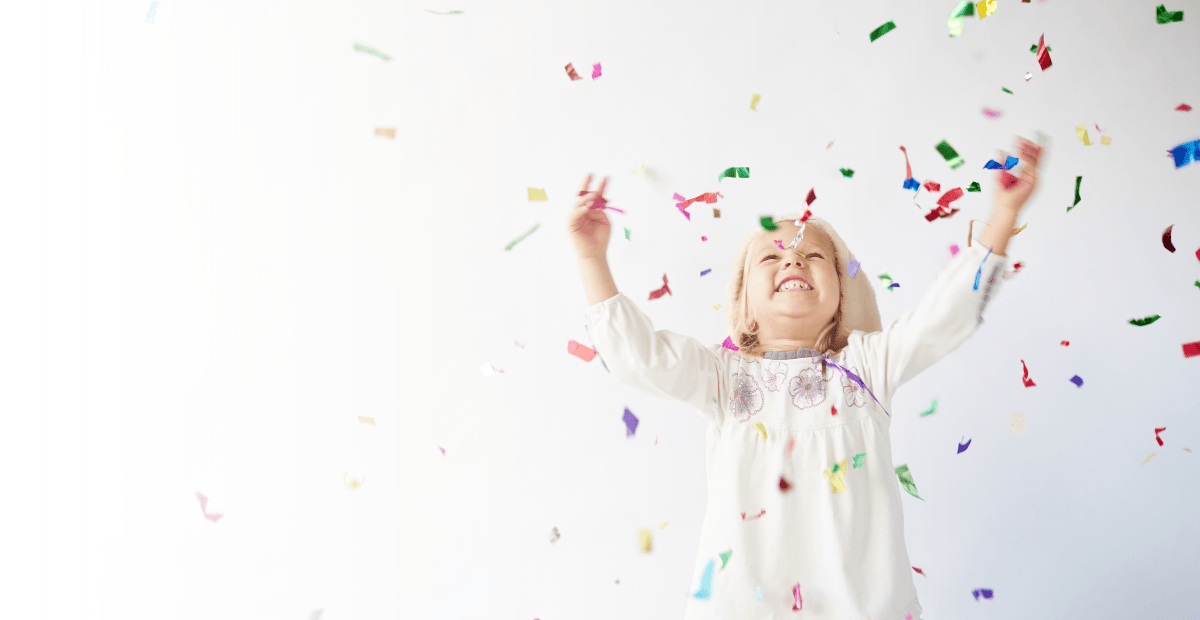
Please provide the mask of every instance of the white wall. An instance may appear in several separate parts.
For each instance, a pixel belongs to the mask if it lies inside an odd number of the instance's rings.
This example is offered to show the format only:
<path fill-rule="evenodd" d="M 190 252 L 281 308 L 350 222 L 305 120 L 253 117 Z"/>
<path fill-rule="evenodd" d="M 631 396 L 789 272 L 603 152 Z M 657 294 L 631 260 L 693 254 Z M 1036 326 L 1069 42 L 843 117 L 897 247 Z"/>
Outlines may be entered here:
<path fill-rule="evenodd" d="M 163 0 L 152 25 L 143 21 L 150 1 L 5 3 L 0 25 L 3 66 L 0 351 L 3 615 L 20 619 L 266 619 L 486 618 L 530 620 L 681 617 L 705 505 L 704 426 L 694 410 L 637 393 L 565 352 L 568 339 L 584 341 L 584 297 L 565 232 L 565 209 L 586 172 L 608 175 L 616 229 L 609 254 L 619 288 L 640 301 L 669 274 L 673 296 L 639 304 L 659 326 L 715 343 L 725 336 L 718 310 L 735 246 L 762 215 L 792 213 L 815 186 L 814 212 L 835 224 L 872 277 L 886 270 L 902 287 L 878 293 L 885 323 L 916 304 L 974 218 L 986 219 L 995 182 L 980 168 L 1017 134 L 1042 129 L 1054 140 L 1010 256 L 1026 265 L 988 306 L 986 323 L 970 341 L 901 390 L 893 403 L 895 463 L 908 463 L 926 503 L 905 496 L 907 539 L 926 619 L 1184 617 L 1195 613 L 1197 480 L 1200 452 L 1200 358 L 1183 359 L 1180 343 L 1200 340 L 1199 163 L 1175 170 L 1164 151 L 1200 136 L 1200 111 L 1173 111 L 1182 101 L 1200 107 L 1200 4 L 1171 0 L 1183 23 L 1155 24 L 1155 0 L 1086 2 L 999 0 L 998 12 L 949 39 L 945 19 L 956 2 L 489 2 Z M 927 223 L 904 190 L 902 145 L 908 146 L 916 176 L 950 188 L 980 181 L 953 218 Z M 720 190 L 721 220 L 699 204 L 688 223 L 670 197 Z M 1028 48 L 1044 32 L 1055 66 L 1042 73 Z M 952 171 L 932 147 L 946 138 L 968 162 Z M 652 553 L 638 552 L 637 529 L 655 527 Z M 634 438 L 624 437 L 624 406 L 642 419 Z M 1025 412 L 1029 433 L 1013 435 L 1007 414 Z M 215 524 L 201 517 L 197 490 L 223 518 Z M 751 178 L 715 180 L 729 166 L 750 166 Z M 867 33 L 891 19 L 899 28 L 870 44 Z M 1172 223 L 1177 254 L 1167 253 L 1158 237 Z M 507 253 L 503 246 L 538 222 L 541 228 Z M 387 61 L 352 50 L 356 41 L 392 56 Z M 527 187 L 546 188 L 550 202 L 527 202 Z M 1163 319 L 1143 328 L 1126 321 L 1156 313 Z M 374 127 L 396 127 L 396 140 L 373 137 Z M 572 83 L 562 68 L 571 61 L 586 79 Z M 1093 147 L 1075 139 L 1078 124 L 1089 126 Z M 974 601 L 972 589 L 994 588 L 994 600 Z M 1023 358 L 1038 386 L 1020 385 Z M 1083 202 L 1067 214 L 1081 174 Z M 937 397 L 936 415 L 917 417 Z M 482 377 L 483 362 L 505 371 Z"/>

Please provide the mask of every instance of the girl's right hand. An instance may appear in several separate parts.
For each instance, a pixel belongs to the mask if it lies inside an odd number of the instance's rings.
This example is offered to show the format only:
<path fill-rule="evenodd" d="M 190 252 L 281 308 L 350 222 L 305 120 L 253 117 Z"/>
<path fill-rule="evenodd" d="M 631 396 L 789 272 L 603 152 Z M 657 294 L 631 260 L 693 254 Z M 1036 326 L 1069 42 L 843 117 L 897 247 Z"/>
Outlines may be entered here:
<path fill-rule="evenodd" d="M 588 191 L 592 176 L 589 172 L 580 190 L 581 194 L 574 202 L 568 216 L 568 233 L 580 259 L 601 258 L 605 256 L 611 230 L 610 223 L 604 209 L 596 207 L 597 200 L 603 202 L 603 194 L 607 181 L 606 176 L 595 191 Z"/>

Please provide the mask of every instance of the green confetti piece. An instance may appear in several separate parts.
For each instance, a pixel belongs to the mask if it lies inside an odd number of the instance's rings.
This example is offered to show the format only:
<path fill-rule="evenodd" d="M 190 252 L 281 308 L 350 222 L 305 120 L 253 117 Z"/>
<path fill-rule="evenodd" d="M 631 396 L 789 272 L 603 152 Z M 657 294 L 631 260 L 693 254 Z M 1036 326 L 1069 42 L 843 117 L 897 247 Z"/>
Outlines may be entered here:
<path fill-rule="evenodd" d="M 1002 87 L 1002 90 L 1007 93 L 1011 94 L 1015 94 L 1010 90 L 1004 87 Z"/>
<path fill-rule="evenodd" d="M 1038 48 L 1038 44 L 1033 44 L 1031 47 L 1030 51 L 1034 53 L 1036 53 Z M 1053 49 L 1048 46 L 1047 45 L 1046 50 L 1047 52 L 1051 52 L 1052 50 Z"/>
<path fill-rule="evenodd" d="M 763 228 L 768 231 L 773 231 L 778 229 L 778 226 L 774 222 L 773 217 L 769 216 L 762 216 L 760 219 L 760 223 Z"/>
<path fill-rule="evenodd" d="M 1198 280 L 1194 283 L 1196 285 L 1194 286 L 1200 287 L 1200 280 Z"/>
<path fill-rule="evenodd" d="M 887 284 L 888 287 L 894 282 L 886 272 L 876 277 Z"/>
<path fill-rule="evenodd" d="M 853 456 L 853 468 L 861 468 L 863 465 L 863 459 L 867 453 L 861 453 Z"/>
<path fill-rule="evenodd" d="M 1156 7 L 1156 18 L 1158 24 L 1164 24 L 1174 22 L 1179 22 L 1183 21 L 1183 11 L 1168 12 L 1165 7 L 1165 5 L 1160 5 Z"/>
<path fill-rule="evenodd" d="M 1154 315 L 1141 319 L 1131 319 L 1129 323 L 1136 326 L 1143 326 L 1152 324 L 1162 317 L 1159 315 Z"/>
<path fill-rule="evenodd" d="M 944 158 L 952 169 L 954 169 L 964 164 L 965 160 L 944 140 L 935 147 Z"/>
<path fill-rule="evenodd" d="M 626 228 L 624 229 L 625 237 L 628 240 L 630 240 L 630 232 L 628 228 Z"/>
<path fill-rule="evenodd" d="M 1070 208 L 1068 206 L 1067 213 L 1081 202 L 1080 189 L 1082 176 L 1077 176 L 1075 188 L 1075 198 L 1074 203 Z"/>
<path fill-rule="evenodd" d="M 850 178 L 854 175 L 854 170 L 845 168 L 841 168 L 840 171 L 844 177 L 849 178 Z"/>
<path fill-rule="evenodd" d="M 354 50 L 363 52 L 377 56 L 383 60 L 387 62 L 391 58 L 376 50 L 356 43 L 354 46 Z"/>
<path fill-rule="evenodd" d="M 835 462 L 832 466 L 831 471 L 831 473 L 836 473 L 838 472 L 840 467 L 840 463 Z"/>
<path fill-rule="evenodd" d="M 906 491 L 913 496 L 923 500 L 919 495 L 911 473 L 907 465 L 903 464 L 895 469 L 900 482 Z"/>
<path fill-rule="evenodd" d="M 870 41 L 873 42 L 888 32 L 897 28 L 893 21 L 888 21 L 870 33 Z"/>
<path fill-rule="evenodd" d="M 530 230 L 508 244 L 505 248 L 506 252 L 510 250 L 518 243 L 523 240 L 535 231 L 540 227 L 540 223 L 538 223 Z"/>
<path fill-rule="evenodd" d="M 725 567 L 733 551 L 731 550 L 718 554 L 722 561 L 721 570 Z"/>
<path fill-rule="evenodd" d="M 926 417 L 933 414 L 936 410 L 938 405 L 938 400 L 934 397 L 931 407 L 927 410 L 919 414 L 919 417 Z"/>
<path fill-rule="evenodd" d="M 967 189 L 968 192 L 981 192 L 981 188 L 978 182 L 972 182 Z"/>
<path fill-rule="evenodd" d="M 723 171 L 718 177 L 718 181 L 726 177 L 737 178 L 749 178 L 749 167 L 732 167 Z"/>
<path fill-rule="evenodd" d="M 975 15 L 975 3 L 965 0 L 959 3 L 955 8 L 950 17 L 955 18 L 970 17 Z"/>

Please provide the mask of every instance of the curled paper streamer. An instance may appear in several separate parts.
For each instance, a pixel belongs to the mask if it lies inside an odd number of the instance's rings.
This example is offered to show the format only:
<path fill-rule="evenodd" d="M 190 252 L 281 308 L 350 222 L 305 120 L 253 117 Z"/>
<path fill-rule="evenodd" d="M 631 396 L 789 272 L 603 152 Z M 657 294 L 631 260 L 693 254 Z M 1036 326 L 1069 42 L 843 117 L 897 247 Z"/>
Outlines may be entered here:
<path fill-rule="evenodd" d="M 537 230 L 540 226 L 540 222 L 528 231 L 512 241 L 505 248 L 506 251 L 510 251 L 514 246 Z"/>
<path fill-rule="evenodd" d="M 391 60 L 390 58 L 384 54 L 374 49 L 355 43 L 354 46 L 354 50 L 374 55 L 380 58 L 385 61 Z"/>
<path fill-rule="evenodd" d="M 847 491 L 845 486 L 844 477 L 847 464 L 846 458 L 839 462 L 835 462 L 832 466 L 825 469 L 822 474 L 831 484 L 833 494 Z"/>
<path fill-rule="evenodd" d="M 978 271 L 977 272 L 973 288 L 973 290 L 978 290 L 981 278 L 982 268 L 985 263 L 992 252 L 993 248 L 989 247 L 988 253 L 986 254 L 984 259 L 981 263 Z"/>
<path fill-rule="evenodd" d="M 921 412 L 918 417 L 926 417 L 933 414 L 937 410 L 938 400 L 934 397 L 931 407 L 925 411 Z"/>
<path fill-rule="evenodd" d="M 573 340 L 568 341 L 567 352 L 578 357 L 586 362 L 590 362 L 596 355 L 596 351 Z"/>
<path fill-rule="evenodd" d="M 1177 250 L 1173 245 L 1171 237 L 1173 225 L 1167 227 L 1162 236 L 1162 241 L 1163 245 L 1169 252 L 1173 253 Z"/>
<path fill-rule="evenodd" d="M 196 495 L 200 504 L 204 518 L 214 523 L 216 523 L 224 514 L 212 513 L 207 512 L 206 508 L 208 500 L 203 494 L 197 492 Z"/>
<path fill-rule="evenodd" d="M 1161 428 L 1155 428 L 1154 430 L 1155 434 L 1155 438 L 1159 446 L 1163 446 L 1164 444 L 1163 440 L 1159 437 L 1159 433 L 1166 430 L 1166 426 Z"/>
<path fill-rule="evenodd" d="M 977 589 L 973 591 L 973 595 L 977 601 L 981 596 L 986 599 L 993 599 L 993 590 L 989 589 Z"/>
<path fill-rule="evenodd" d="M 857 385 L 865 390 L 880 407 L 890 418 L 890 414 L 870 389 L 858 375 L 851 371 L 828 359 L 825 359 L 825 365 L 832 367 L 840 372 Z"/>
<path fill-rule="evenodd" d="M 861 265 L 856 259 L 852 259 L 847 267 L 847 273 L 851 278 L 855 278 L 858 272 Z"/>
<path fill-rule="evenodd" d="M 1154 315 L 1152 316 L 1140 319 L 1131 319 L 1129 323 L 1136 326 L 1143 326 L 1151 324 L 1157 321 L 1162 316 L 1158 315 Z"/>
<path fill-rule="evenodd" d="M 743 520 L 752 520 L 757 519 L 764 515 L 766 511 L 762 509 L 759 514 L 749 517 L 746 516 L 746 513 L 741 513 Z"/>
<path fill-rule="evenodd" d="M 1032 387 L 1036 385 L 1030 377 L 1029 372 L 1025 363 L 1023 359 L 1021 361 L 1023 369 L 1023 376 L 1022 380 L 1025 387 Z"/>
<path fill-rule="evenodd" d="M 626 436 L 634 436 L 639 420 L 628 408 L 624 408 L 623 420 L 626 426 Z"/>
<path fill-rule="evenodd" d="M 1010 413 L 1009 418 L 1010 426 L 1014 434 L 1024 434 L 1027 430 L 1023 413 Z"/>
<path fill-rule="evenodd" d="M 952 169 L 954 169 L 964 164 L 965 160 L 944 140 L 935 147 L 944 158 Z"/>
<path fill-rule="evenodd" d="M 965 444 L 960 441 L 956 454 L 960 454 L 967 450 L 972 440 L 967 440 Z"/>
<path fill-rule="evenodd" d="M 701 277 L 711 272 L 713 270 L 709 269 L 704 269 L 700 274 Z"/>
<path fill-rule="evenodd" d="M 895 468 L 896 473 L 901 484 L 908 493 L 913 496 L 923 500 L 919 495 L 911 473 L 906 463 L 900 466 Z"/>
<path fill-rule="evenodd" d="M 918 573 L 922 575 L 927 577 L 923 571 L 919 568 L 912 566 L 913 570 Z"/>
<path fill-rule="evenodd" d="M 725 567 L 732 553 L 732 550 L 728 550 L 728 551 L 718 554 L 722 561 L 721 570 Z"/>
<path fill-rule="evenodd" d="M 565 67 L 567 73 L 571 81 L 582 80 L 582 77 L 578 75 L 578 74 L 573 66 L 573 63 L 568 63 Z"/>
<path fill-rule="evenodd" d="M 1083 383 L 1083 380 L 1077 375 L 1075 375 L 1069 380 L 1073 383 L 1077 385 L 1077 387 L 1082 387 Z"/>
<path fill-rule="evenodd" d="M 664 273 L 663 280 L 664 283 L 662 287 L 656 290 L 650 292 L 649 296 L 649 300 L 653 300 L 661 297 L 666 294 L 672 294 L 669 288 L 668 284 L 667 275 Z"/>
<path fill-rule="evenodd" d="M 396 128 L 385 128 L 377 127 L 374 131 L 374 136 L 379 137 L 385 137 L 391 139 L 395 139 L 396 132 Z"/>
<path fill-rule="evenodd" d="M 1044 33 L 1039 38 L 1037 54 L 1037 59 L 1042 71 L 1044 71 L 1049 68 L 1052 64 L 1049 52 L 1049 48 L 1045 45 L 1044 38 Z"/>
<path fill-rule="evenodd" d="M 732 167 L 723 171 L 718 177 L 718 181 L 726 177 L 735 178 L 749 178 L 749 167 Z"/>
<path fill-rule="evenodd" d="M 793 587 L 792 591 L 794 599 L 793 611 L 798 611 L 802 610 L 803 603 L 802 599 L 801 594 L 800 584 L 798 583 Z"/>
<path fill-rule="evenodd" d="M 1007 156 L 1006 161 L 1003 165 L 991 159 L 985 164 L 984 169 L 996 169 L 1009 170 L 1019 163 L 1019 159 L 1012 156 Z"/>
<path fill-rule="evenodd" d="M 1167 11 L 1164 5 L 1158 5 L 1156 8 L 1156 20 L 1158 24 L 1164 24 L 1183 21 L 1183 11 Z"/>
<path fill-rule="evenodd" d="M 1076 206 L 1078 205 L 1081 200 L 1080 189 L 1082 176 L 1077 176 L 1076 180 L 1075 189 L 1075 199 L 1073 205 L 1067 209 L 1068 212 Z"/>
<path fill-rule="evenodd" d="M 756 111 L 756 104 L 761 100 L 761 95 L 757 94 L 753 94 L 750 106 L 750 109 Z"/>
<path fill-rule="evenodd" d="M 727 336 L 727 338 L 723 341 L 722 346 L 727 349 L 734 351 L 739 350 L 739 347 L 735 345 L 732 341 L 731 337 Z"/>
<path fill-rule="evenodd" d="M 768 438 L 767 432 L 763 423 L 759 422 L 754 425 L 755 430 L 761 433 L 764 442 L 766 442 Z"/>
<path fill-rule="evenodd" d="M 715 560 L 709 560 L 704 570 L 698 590 L 692 596 L 699 599 L 707 599 L 711 597 L 711 591 L 713 575 L 715 564 Z"/>
<path fill-rule="evenodd" d="M 373 417 L 356 416 L 360 422 L 375 425 L 375 421 Z"/>

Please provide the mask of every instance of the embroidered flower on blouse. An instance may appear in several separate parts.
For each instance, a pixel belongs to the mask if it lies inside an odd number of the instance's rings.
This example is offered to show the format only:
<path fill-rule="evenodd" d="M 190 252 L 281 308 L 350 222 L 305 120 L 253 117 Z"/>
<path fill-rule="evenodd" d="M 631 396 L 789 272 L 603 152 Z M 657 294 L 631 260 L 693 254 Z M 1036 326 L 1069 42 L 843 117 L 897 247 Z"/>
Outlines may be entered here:
<path fill-rule="evenodd" d="M 818 368 L 809 368 L 802 371 L 790 380 L 788 390 L 792 398 L 793 404 L 800 409 L 810 408 L 824 401 L 825 395 L 826 382 Z"/>
<path fill-rule="evenodd" d="M 762 380 L 766 388 L 770 391 L 776 391 L 783 388 L 785 382 L 788 374 L 787 365 L 781 361 L 774 361 L 767 364 L 763 371 Z"/>
<path fill-rule="evenodd" d="M 847 407 L 865 407 L 867 397 L 865 390 L 847 376 L 839 372 L 843 389 L 845 402 Z M 843 366 L 858 376 L 862 377 L 857 368 L 853 367 Z"/>
<path fill-rule="evenodd" d="M 733 390 L 729 398 L 729 407 L 735 418 L 740 422 L 747 422 L 751 416 L 762 409 L 764 401 L 762 392 L 754 378 L 749 374 L 743 371 L 738 371 L 733 378 Z"/>

